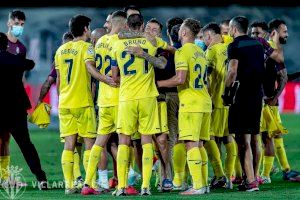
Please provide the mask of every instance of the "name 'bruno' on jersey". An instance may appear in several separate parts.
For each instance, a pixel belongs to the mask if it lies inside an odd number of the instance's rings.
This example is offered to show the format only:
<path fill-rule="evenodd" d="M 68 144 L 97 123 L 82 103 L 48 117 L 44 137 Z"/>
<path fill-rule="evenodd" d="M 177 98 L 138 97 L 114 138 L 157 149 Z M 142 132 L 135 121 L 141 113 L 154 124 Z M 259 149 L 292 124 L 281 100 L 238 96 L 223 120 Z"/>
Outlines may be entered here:
<path fill-rule="evenodd" d="M 71 41 L 64 44 L 56 51 L 55 60 L 55 68 L 59 71 L 60 77 L 59 94 L 59 108 L 80 108 L 89 106 L 93 106 L 93 103 L 91 89 L 91 75 L 88 73 L 85 62 L 90 61 L 94 61 L 95 59 L 93 46 L 89 43 L 82 40 L 77 41 Z"/>
<path fill-rule="evenodd" d="M 142 49 L 150 55 L 155 56 L 158 48 L 166 49 L 167 43 L 160 38 L 156 38 L 157 42 L 157 47 L 153 46 L 147 39 L 143 38 L 134 38 L 132 39 L 126 39 L 118 40 L 115 44 L 112 51 L 113 51 L 112 58 L 115 61 L 114 66 L 118 67 L 120 71 L 120 88 L 119 97 L 120 101 L 132 100 L 158 96 L 158 92 L 155 83 L 155 79 L 153 66 L 144 59 L 133 55 L 129 54 L 125 51 L 126 47 L 139 45 Z"/>
<path fill-rule="evenodd" d="M 105 35 L 101 37 L 98 41 L 95 46 L 95 57 L 97 69 L 99 70 L 101 74 L 109 76 L 113 75 L 112 74 L 111 70 L 112 60 L 111 56 L 112 50 L 112 48 L 115 42 L 119 39 L 117 34 L 112 34 L 114 35 Z M 110 86 L 105 83 L 101 82 L 99 82 L 99 86 L 98 99 L 97 103 L 99 107 L 107 107 L 114 106 L 118 105 L 119 99 L 119 88 L 115 88 Z"/>
<path fill-rule="evenodd" d="M 175 53 L 175 64 L 176 70 L 187 70 L 187 75 L 185 83 L 182 85 L 178 86 L 178 92 L 180 104 L 179 112 L 212 112 L 212 105 L 211 98 L 207 90 L 206 81 L 207 66 L 207 62 L 205 58 L 205 55 L 202 49 L 196 45 L 192 43 L 186 43 L 179 49 Z"/>

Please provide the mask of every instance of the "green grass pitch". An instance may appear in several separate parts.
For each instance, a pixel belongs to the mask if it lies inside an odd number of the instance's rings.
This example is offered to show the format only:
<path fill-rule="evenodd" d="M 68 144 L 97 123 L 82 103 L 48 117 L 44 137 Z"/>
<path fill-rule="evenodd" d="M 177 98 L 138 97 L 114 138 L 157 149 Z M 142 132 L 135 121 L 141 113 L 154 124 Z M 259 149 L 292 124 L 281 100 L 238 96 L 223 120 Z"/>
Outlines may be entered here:
<path fill-rule="evenodd" d="M 300 199 L 300 183 L 283 182 L 281 176 L 281 171 L 280 173 L 272 175 L 272 184 L 260 186 L 261 191 L 253 193 L 240 192 L 236 191 L 236 188 L 232 191 L 219 190 L 213 191 L 208 195 L 192 197 L 182 197 L 175 192 L 167 193 L 162 193 L 158 192 L 154 189 L 152 189 L 152 196 L 145 198 L 154 199 L 195 199 L 193 198 L 202 199 L 238 199 L 242 200 L 249 199 Z M 55 187 L 55 183 L 63 180 L 62 172 L 60 163 L 62 148 L 63 147 L 60 141 L 58 131 L 40 130 L 31 132 L 31 137 L 40 155 L 42 165 L 47 174 L 49 180 L 50 186 Z M 105 199 L 115 198 L 109 194 L 97 196 L 92 196 L 84 197 L 79 194 L 66 196 L 65 197 L 63 189 L 53 189 L 46 191 L 40 191 L 37 189 L 32 187 L 32 181 L 35 181 L 19 149 L 14 141 L 11 144 L 11 164 L 23 168 L 22 174 L 29 185 L 26 190 L 20 198 L 21 199 L 28 199 L 32 200 L 39 199 L 96 199 L 100 198 Z M 289 129 L 289 134 L 284 137 L 287 152 L 290 163 L 293 169 L 300 170 L 300 115 L 284 114 L 282 116 L 283 124 Z M 131 196 L 124 198 L 129 199 L 144 198 L 146 197 L 135 197 Z M 275 161 L 276 167 L 279 164 Z M 212 176 L 211 169 L 210 170 L 210 176 Z M 0 195 L 0 200 L 4 197 Z M 108 166 L 111 170 L 111 165 Z"/>

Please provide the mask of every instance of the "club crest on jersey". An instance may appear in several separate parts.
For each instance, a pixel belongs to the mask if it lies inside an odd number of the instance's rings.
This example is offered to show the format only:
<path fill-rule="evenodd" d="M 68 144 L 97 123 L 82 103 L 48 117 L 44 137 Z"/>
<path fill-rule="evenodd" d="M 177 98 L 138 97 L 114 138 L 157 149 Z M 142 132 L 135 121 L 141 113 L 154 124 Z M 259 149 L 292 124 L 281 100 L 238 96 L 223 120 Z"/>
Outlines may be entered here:
<path fill-rule="evenodd" d="M 90 46 L 87 51 L 87 54 L 90 55 L 94 55 L 94 50 L 92 46 Z"/>
<path fill-rule="evenodd" d="M 19 47 L 16 47 L 16 53 L 19 54 L 20 52 L 20 51 Z"/>

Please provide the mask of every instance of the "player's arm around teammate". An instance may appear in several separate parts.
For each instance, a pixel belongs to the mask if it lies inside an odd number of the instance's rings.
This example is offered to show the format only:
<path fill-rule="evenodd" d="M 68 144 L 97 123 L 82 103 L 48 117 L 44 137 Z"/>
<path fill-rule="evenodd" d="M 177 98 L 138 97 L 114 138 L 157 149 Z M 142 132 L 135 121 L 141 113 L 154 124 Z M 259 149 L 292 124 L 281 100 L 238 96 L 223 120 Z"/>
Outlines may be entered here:
<path fill-rule="evenodd" d="M 169 130 L 168 132 L 167 113 L 167 107 L 165 97 L 166 95 L 159 90 L 160 94 L 158 98 L 159 115 L 161 132 L 153 137 L 154 140 L 157 147 L 157 154 L 161 162 L 162 173 L 161 175 L 163 179 L 159 178 L 160 183 L 163 192 L 171 190 L 173 187 L 171 171 L 171 167 L 169 155 L 169 149 L 168 138 Z M 131 46 L 127 48 L 127 53 L 132 54 L 138 57 L 144 58 L 146 60 L 155 67 L 159 69 L 164 69 L 167 64 L 167 59 L 163 56 L 159 55 L 153 56 L 144 51 L 139 45 L 135 46 Z M 157 44 L 162 47 L 166 49 L 170 49 L 166 43 L 159 38 L 162 36 L 162 31 L 163 25 L 157 20 L 154 18 L 147 22 L 145 29 L 145 33 L 152 37 L 157 38 Z M 155 70 L 155 74 L 156 78 L 160 75 L 158 74 L 163 72 Z M 159 49 L 159 51 L 163 51 L 163 49 Z"/>

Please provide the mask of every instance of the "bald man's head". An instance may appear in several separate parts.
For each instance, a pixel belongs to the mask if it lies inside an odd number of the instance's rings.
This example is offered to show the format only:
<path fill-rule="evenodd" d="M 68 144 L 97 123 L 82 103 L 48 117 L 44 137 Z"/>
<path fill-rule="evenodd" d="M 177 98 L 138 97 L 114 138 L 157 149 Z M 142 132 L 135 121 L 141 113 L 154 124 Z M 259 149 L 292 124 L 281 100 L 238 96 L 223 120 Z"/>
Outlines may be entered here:
<path fill-rule="evenodd" d="M 99 38 L 100 38 L 104 35 L 107 34 L 106 29 L 104 28 L 96 28 L 96 29 L 92 31 L 91 36 L 91 41 L 93 45 L 94 46 L 95 46 Z"/>

